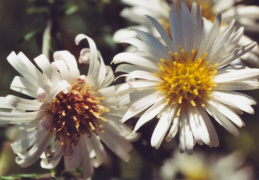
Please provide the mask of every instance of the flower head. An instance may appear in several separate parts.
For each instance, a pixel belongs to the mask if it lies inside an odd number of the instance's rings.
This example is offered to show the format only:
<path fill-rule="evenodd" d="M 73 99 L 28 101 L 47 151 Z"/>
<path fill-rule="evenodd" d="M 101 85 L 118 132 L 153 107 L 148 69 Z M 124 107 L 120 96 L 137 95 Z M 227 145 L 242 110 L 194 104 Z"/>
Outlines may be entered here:
<path fill-rule="evenodd" d="M 152 4 L 149 0 L 144 0 L 140 1 L 136 0 L 120 0 L 124 3 L 131 6 L 123 9 L 121 16 L 137 24 L 137 25 L 132 28 L 144 31 L 150 33 L 156 37 L 160 37 L 160 36 L 150 22 L 146 21 L 145 15 L 150 16 L 158 20 L 165 30 L 170 34 L 170 28 L 169 15 L 170 5 L 172 4 L 176 5 L 181 9 L 181 3 L 185 3 L 191 11 L 192 3 L 196 3 L 198 8 L 202 7 L 202 16 L 208 20 L 214 22 L 216 15 L 218 12 L 222 13 L 222 17 L 221 30 L 227 27 L 226 26 L 230 24 L 233 19 L 237 19 L 235 25 L 238 27 L 244 26 L 246 31 L 245 32 L 249 32 L 258 33 L 258 27 L 259 7 L 253 5 L 249 5 L 245 4 L 243 0 L 238 1 L 212 0 L 168 0 L 170 1 L 162 0 L 152 0 Z M 250 66 L 259 67 L 259 49 L 256 45 L 250 52 L 241 57 L 244 62 Z M 135 37 L 136 33 L 132 31 L 130 33 L 127 29 L 122 29 L 117 31 L 114 35 L 114 40 L 117 42 L 124 42 L 125 39 Z M 243 46 L 253 41 L 247 36 L 242 36 L 239 42 L 239 46 Z"/>
<path fill-rule="evenodd" d="M 246 163 L 246 159 L 245 155 L 240 152 L 234 152 L 230 154 L 222 156 L 223 155 L 210 154 L 210 155 L 200 152 L 196 153 L 191 156 L 177 152 L 175 152 L 171 158 L 166 160 L 160 170 L 160 179 L 177 179 L 177 176 L 183 177 L 183 179 L 193 179 L 205 180 L 209 179 L 213 180 L 224 179 L 231 179 L 229 180 L 242 179 L 250 180 L 254 179 L 254 175 L 253 168 Z"/>
<path fill-rule="evenodd" d="M 217 14 L 216 18 L 213 24 L 202 17 L 202 8 L 198 8 L 196 3 L 192 3 L 191 12 L 186 4 L 181 3 L 181 10 L 175 4 L 170 11 L 169 19 L 170 25 L 170 36 L 166 31 L 154 18 L 148 17 L 154 26 L 161 35 L 163 42 L 154 37 L 150 34 L 142 31 L 135 30 L 139 38 L 124 40 L 137 48 L 134 52 L 128 52 L 119 54 L 115 56 L 113 62 L 118 63 L 124 62 L 129 64 L 123 64 L 118 66 L 117 71 L 127 72 L 126 79 L 127 83 L 121 86 L 118 90 L 118 94 L 130 94 L 131 105 L 122 120 L 125 121 L 138 114 L 144 112 L 140 117 L 135 127 L 134 131 L 138 130 L 141 126 L 155 117 L 159 119 L 151 139 L 151 145 L 158 148 L 165 136 L 166 141 L 170 141 L 179 131 L 180 145 L 180 150 L 192 153 L 193 147 L 196 143 L 202 144 L 204 143 L 212 147 L 216 147 L 219 143 L 216 131 L 210 119 L 209 115 L 230 132 L 236 136 L 239 136 L 239 132 L 236 126 L 241 127 L 245 124 L 238 115 L 243 111 L 253 114 L 254 112 L 251 106 L 256 103 L 254 99 L 242 93 L 232 91 L 235 90 L 246 90 L 259 88 L 259 84 L 257 79 L 259 75 L 259 69 L 241 68 L 240 69 L 228 65 L 233 61 L 252 49 L 256 44 L 252 43 L 237 49 L 237 44 L 242 36 L 243 32 L 243 28 L 236 30 L 233 26 L 234 20 L 220 34 L 219 32 L 221 21 L 221 14 Z M 122 106 L 126 100 L 120 103 Z"/>
<path fill-rule="evenodd" d="M 54 62 L 50 63 L 48 59 L 43 55 L 38 56 L 34 60 L 38 67 L 35 67 L 29 59 L 23 53 L 15 54 L 13 51 L 7 58 L 9 62 L 21 75 L 15 77 L 11 85 L 11 89 L 21 93 L 31 98 L 23 98 L 11 95 L 1 98 L 1 108 L 11 109 L 11 112 L 0 112 L 0 124 L 14 124 L 18 126 L 20 131 L 21 137 L 11 145 L 17 156 L 16 161 L 20 166 L 25 167 L 30 166 L 41 157 L 42 158 L 41 165 L 44 168 L 55 168 L 63 156 L 64 157 L 65 169 L 70 171 L 83 165 L 84 178 L 90 177 L 93 170 L 93 166 L 97 167 L 103 163 L 106 158 L 106 153 L 102 142 L 113 152 L 125 161 L 129 160 L 128 153 L 132 147 L 128 140 L 133 139 L 137 136 L 132 134 L 130 129 L 119 121 L 123 113 L 125 108 L 117 108 L 116 103 L 118 98 L 115 93 L 117 86 L 112 86 L 108 87 L 114 79 L 114 75 L 110 66 L 105 66 L 101 55 L 97 49 L 93 39 L 81 34 L 76 37 L 77 45 L 82 39 L 87 39 L 91 48 L 81 50 L 81 60 L 88 60 L 89 66 L 87 75 L 80 75 L 75 57 L 67 51 L 59 51 L 54 53 Z"/>

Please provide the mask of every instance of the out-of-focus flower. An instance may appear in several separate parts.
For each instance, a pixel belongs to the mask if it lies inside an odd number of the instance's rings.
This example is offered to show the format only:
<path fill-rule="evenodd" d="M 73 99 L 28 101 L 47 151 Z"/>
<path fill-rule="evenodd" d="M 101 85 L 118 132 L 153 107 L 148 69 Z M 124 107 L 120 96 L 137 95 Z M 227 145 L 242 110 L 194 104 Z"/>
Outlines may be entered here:
<path fill-rule="evenodd" d="M 166 160 L 161 168 L 159 173 L 160 179 L 164 179 L 168 180 L 172 179 L 179 179 L 198 180 L 209 180 L 207 179 L 214 180 L 235 180 L 239 179 L 246 180 L 252 180 L 254 176 L 253 168 L 246 164 L 245 157 L 241 152 L 235 152 L 225 156 L 213 154 L 208 155 L 201 153 L 196 153 L 191 156 L 185 155 L 187 154 L 182 154 L 177 151 L 174 154 L 172 158 Z"/>
<path fill-rule="evenodd" d="M 129 28 L 142 30 L 150 33 L 158 37 L 159 35 L 155 29 L 149 21 L 146 21 L 146 15 L 151 16 L 159 21 L 162 26 L 170 33 L 170 26 L 168 13 L 170 8 L 170 4 L 177 4 L 180 8 L 180 3 L 183 2 L 191 9 L 192 2 L 195 2 L 199 8 L 201 4 L 203 11 L 203 17 L 213 22 L 215 20 L 217 11 L 222 13 L 222 20 L 221 29 L 224 29 L 234 18 L 236 21 L 236 27 L 245 26 L 245 32 L 250 32 L 259 33 L 259 25 L 257 21 L 259 20 L 259 7 L 252 5 L 247 5 L 241 0 L 231 0 L 227 1 L 223 0 L 170 0 L 166 2 L 165 0 L 140 0 L 120 0 L 124 3 L 131 6 L 123 9 L 121 16 L 135 23 L 140 24 Z M 251 66 L 255 67 L 259 67 L 259 47 L 255 46 L 251 51 L 240 58 Z M 130 32 L 126 29 L 121 29 L 114 34 L 114 39 L 116 42 L 120 42 L 128 38 L 135 37 L 136 33 L 132 31 Z M 239 40 L 239 45 L 242 46 L 246 44 L 253 42 L 248 36 L 244 36 Z"/>
<path fill-rule="evenodd" d="M 170 141 L 177 133 L 179 128 L 180 150 L 192 153 L 195 143 L 203 144 L 204 143 L 212 147 L 216 147 L 219 143 L 216 131 L 208 115 L 212 116 L 216 121 L 234 135 L 239 137 L 239 132 L 236 126 L 241 127 L 245 125 L 239 116 L 243 111 L 252 114 L 255 112 L 251 106 L 256 103 L 254 99 L 242 93 L 233 90 L 247 90 L 259 88 L 259 83 L 257 79 L 259 75 L 259 69 L 253 68 L 237 68 L 228 64 L 252 49 L 257 43 L 252 43 L 237 49 L 237 44 L 242 36 L 244 28 L 235 30 L 233 21 L 219 34 L 221 19 L 221 14 L 217 14 L 213 24 L 202 17 L 202 9 L 199 9 L 195 3 L 193 3 L 191 12 L 186 4 L 182 3 L 180 8 L 176 5 L 172 6 L 169 17 L 170 25 L 170 36 L 154 18 L 148 17 L 163 39 L 163 43 L 148 33 L 141 31 L 135 30 L 139 38 L 124 40 L 137 48 L 134 52 L 127 52 L 116 55 L 113 60 L 114 63 L 130 63 L 117 66 L 117 71 L 129 73 L 125 75 L 127 83 L 123 84 L 118 90 L 118 94 L 130 94 L 131 105 L 122 120 L 123 122 L 143 112 L 140 117 L 133 131 L 137 131 L 142 125 L 156 117 L 159 119 L 151 139 L 151 145 L 157 149 L 166 135 L 166 141 Z M 119 104 L 123 105 L 129 101 L 124 98 Z"/>
<path fill-rule="evenodd" d="M 16 162 L 23 167 L 28 167 L 41 157 L 42 158 L 41 165 L 44 168 L 55 168 L 60 161 L 64 156 L 65 170 L 71 170 L 83 166 L 83 178 L 90 177 L 93 171 L 93 166 L 97 167 L 103 163 L 106 159 L 106 153 L 103 143 L 118 156 L 127 162 L 130 157 L 128 152 L 133 148 L 129 141 L 137 137 L 128 127 L 120 122 L 121 118 L 126 108 L 117 108 L 116 103 L 118 98 L 115 93 L 117 86 L 112 86 L 108 87 L 114 79 L 114 75 L 110 66 L 105 66 L 103 59 L 93 40 L 87 36 L 80 34 L 75 39 L 77 45 L 82 39 L 87 39 L 90 49 L 83 49 L 80 58 L 83 62 L 87 58 L 89 66 L 87 75 L 80 75 L 75 57 L 67 51 L 58 51 L 54 53 L 54 62 L 50 63 L 48 59 L 43 55 L 38 56 L 34 60 L 38 68 L 22 53 L 16 54 L 13 51 L 7 58 L 9 62 L 22 76 L 16 76 L 11 84 L 11 89 L 30 97 L 32 98 L 23 98 L 11 95 L 1 98 L 1 108 L 11 109 L 11 112 L 0 112 L 0 124 L 14 124 L 18 126 L 20 131 L 20 138 L 11 145 L 14 151 L 17 155 Z"/>

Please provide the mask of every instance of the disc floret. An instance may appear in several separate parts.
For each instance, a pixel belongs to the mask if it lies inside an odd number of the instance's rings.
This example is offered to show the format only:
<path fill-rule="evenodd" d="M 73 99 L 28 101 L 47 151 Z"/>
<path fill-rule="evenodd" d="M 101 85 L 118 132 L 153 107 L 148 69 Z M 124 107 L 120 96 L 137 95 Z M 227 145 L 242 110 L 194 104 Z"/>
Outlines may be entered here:
<path fill-rule="evenodd" d="M 183 106 L 189 105 L 196 106 L 204 106 L 204 101 L 209 97 L 211 92 L 216 85 L 213 78 L 217 71 L 216 66 L 218 64 L 208 64 L 206 58 L 207 54 L 206 53 L 202 56 L 197 58 L 196 56 L 197 54 L 198 48 L 197 48 L 191 52 L 185 52 L 180 46 L 180 53 L 174 53 L 169 52 L 171 59 L 167 60 L 161 59 L 161 63 L 158 64 L 160 70 L 154 74 L 159 77 L 161 80 L 156 88 L 160 91 L 163 92 L 166 97 L 166 104 L 178 104 L 179 108 L 178 115 L 180 115 L 180 112 Z"/>
<path fill-rule="evenodd" d="M 98 93 L 94 90 L 92 86 L 84 82 L 78 82 L 73 85 L 71 90 L 67 93 L 61 92 L 53 99 L 49 109 L 47 111 L 52 117 L 51 131 L 56 133 L 55 140 L 59 140 L 62 146 L 66 145 L 67 141 L 72 145 L 76 145 L 79 140 L 79 137 L 84 134 L 91 136 L 91 131 L 97 134 L 96 128 L 101 132 L 103 132 L 103 125 L 102 121 L 108 121 L 102 117 L 102 114 L 110 110 L 99 103 L 106 97 L 97 97 Z"/>

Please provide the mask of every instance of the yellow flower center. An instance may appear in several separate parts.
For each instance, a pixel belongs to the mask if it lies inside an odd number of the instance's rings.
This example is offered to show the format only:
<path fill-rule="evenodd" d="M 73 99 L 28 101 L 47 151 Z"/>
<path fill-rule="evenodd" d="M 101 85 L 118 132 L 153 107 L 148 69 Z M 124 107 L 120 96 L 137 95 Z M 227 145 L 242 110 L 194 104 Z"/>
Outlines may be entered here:
<path fill-rule="evenodd" d="M 62 146 L 65 146 L 67 142 L 70 142 L 70 145 L 76 145 L 79 139 L 80 135 L 85 134 L 91 137 L 91 130 L 97 135 L 96 128 L 103 132 L 103 126 L 102 121 L 107 121 L 105 118 L 101 117 L 102 114 L 109 111 L 109 109 L 99 104 L 105 97 L 97 97 L 97 92 L 87 83 L 80 82 L 74 84 L 71 90 L 67 93 L 61 92 L 53 99 L 49 109 L 47 111 L 52 117 L 51 131 L 56 133 L 55 140 L 59 140 Z"/>
<path fill-rule="evenodd" d="M 217 71 L 216 68 L 217 64 L 209 65 L 206 59 L 207 54 L 206 53 L 202 56 L 197 58 L 196 56 L 197 54 L 198 48 L 197 48 L 191 52 L 185 52 L 180 46 L 180 52 L 172 54 L 173 53 L 169 52 L 171 59 L 167 60 L 161 59 L 161 63 L 158 63 L 160 70 L 154 74 L 158 76 L 162 81 L 158 83 L 157 89 L 165 94 L 166 98 L 166 104 L 178 104 L 179 109 L 177 113 L 178 117 L 180 114 L 180 112 L 183 106 L 185 106 L 189 104 L 193 106 L 204 106 L 204 102 L 210 95 L 210 93 L 216 85 L 213 78 Z"/>

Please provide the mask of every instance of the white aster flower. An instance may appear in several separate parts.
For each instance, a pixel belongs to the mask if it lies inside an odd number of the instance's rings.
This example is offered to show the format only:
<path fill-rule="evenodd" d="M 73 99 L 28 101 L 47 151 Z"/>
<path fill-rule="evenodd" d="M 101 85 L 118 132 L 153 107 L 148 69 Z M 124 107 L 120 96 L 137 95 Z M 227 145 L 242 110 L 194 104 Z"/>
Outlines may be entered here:
<path fill-rule="evenodd" d="M 7 58 L 9 62 L 22 76 L 16 76 L 11 84 L 11 89 L 30 97 L 32 98 L 25 98 L 9 95 L 0 99 L 1 108 L 11 109 L 11 112 L 0 112 L 0 124 L 14 124 L 18 126 L 20 131 L 20 138 L 12 144 L 13 151 L 17 154 L 16 162 L 22 167 L 28 167 L 41 157 L 42 158 L 41 165 L 44 168 L 55 168 L 63 156 L 66 170 L 72 170 L 81 166 L 83 167 L 83 177 L 86 178 L 90 177 L 93 171 L 93 166 L 97 167 L 103 163 L 106 159 L 106 154 L 104 144 L 119 157 L 128 162 L 130 157 L 128 153 L 133 147 L 128 141 L 136 137 L 129 128 L 120 122 L 122 116 L 126 108 L 117 108 L 116 86 L 112 86 L 108 87 L 114 79 L 114 75 L 110 66 L 105 66 L 104 62 L 101 55 L 92 39 L 81 34 L 76 37 L 76 44 L 85 39 L 89 41 L 90 50 L 86 48 L 81 51 L 81 61 L 89 63 L 88 72 L 86 76 L 80 74 L 75 57 L 67 51 L 59 51 L 54 53 L 54 62 L 50 63 L 48 59 L 43 55 L 36 57 L 34 61 L 38 68 L 22 53 L 16 54 L 13 51 Z"/>
<path fill-rule="evenodd" d="M 140 30 L 151 33 L 157 37 L 160 36 L 150 22 L 146 21 L 145 15 L 150 16 L 158 20 L 163 27 L 170 33 L 169 18 L 168 13 L 170 9 L 168 2 L 176 4 L 180 7 L 180 3 L 183 2 L 191 9 L 192 3 L 195 2 L 199 8 L 200 4 L 203 9 L 203 17 L 213 22 L 216 17 L 216 13 L 218 12 L 222 13 L 222 20 L 221 29 L 223 29 L 234 19 L 236 19 L 236 23 L 235 25 L 239 27 L 244 26 L 245 28 L 245 32 L 259 33 L 259 25 L 257 21 L 259 20 L 259 7 L 254 5 L 246 5 L 243 0 L 227 0 L 229 1 L 221 0 L 170 0 L 166 2 L 166 0 L 120 0 L 124 3 L 131 6 L 123 9 L 121 16 L 135 23 L 140 24 L 130 28 L 132 28 Z M 255 67 L 259 67 L 259 47 L 257 46 L 248 53 L 241 58 L 249 65 Z M 116 42 L 120 42 L 128 38 L 135 37 L 136 33 L 131 31 L 130 33 L 127 29 L 121 29 L 114 34 L 114 39 Z M 253 42 L 248 36 L 242 36 L 238 44 L 241 46 Z"/>
<path fill-rule="evenodd" d="M 244 111 L 253 115 L 254 112 L 251 106 L 256 103 L 254 99 L 242 93 L 233 90 L 247 90 L 259 88 L 259 83 L 257 79 L 259 75 L 259 69 L 245 68 L 238 69 L 227 64 L 249 51 L 254 47 L 256 43 L 252 43 L 242 47 L 238 48 L 236 46 L 243 34 L 243 27 L 237 30 L 233 27 L 234 21 L 219 34 L 221 19 L 221 15 L 217 14 L 216 18 L 213 24 L 205 19 L 202 19 L 202 9 L 198 9 L 197 5 L 193 3 L 191 12 L 183 2 L 180 10 L 175 4 L 172 8 L 169 19 L 170 23 L 170 36 L 154 18 L 149 17 L 154 26 L 158 31 L 163 39 L 163 43 L 148 33 L 139 30 L 135 30 L 139 39 L 131 39 L 124 41 L 136 47 L 135 52 L 127 52 L 116 55 L 113 60 L 114 63 L 120 63 L 124 62 L 130 64 L 122 64 L 117 67 L 117 71 L 126 72 L 126 79 L 127 83 L 123 84 L 118 90 L 118 94 L 125 94 L 130 93 L 130 97 L 131 105 L 122 120 L 124 122 L 143 111 L 133 131 L 137 131 L 144 124 L 157 116 L 159 120 L 151 139 L 151 145 L 157 149 L 166 135 L 166 141 L 170 141 L 179 132 L 180 143 L 179 146 L 181 151 L 187 151 L 191 153 L 196 142 L 200 144 L 205 143 L 211 147 L 215 147 L 219 145 L 218 137 L 208 114 L 230 132 L 236 136 L 239 136 L 239 132 L 236 126 L 241 127 L 245 125 L 238 115 Z M 118 104 L 122 105 L 129 102 L 125 98 Z"/>
<path fill-rule="evenodd" d="M 179 179 L 179 175 L 182 179 L 197 180 L 238 180 L 236 179 L 245 180 L 250 180 L 254 179 L 254 175 L 253 168 L 246 163 L 246 159 L 244 155 L 240 152 L 234 152 L 228 155 L 223 156 L 221 155 L 211 154 L 209 155 L 201 153 L 196 153 L 191 156 L 177 152 L 173 153 L 173 157 L 165 161 L 159 172 L 159 179 L 164 179 L 168 180 Z"/>

